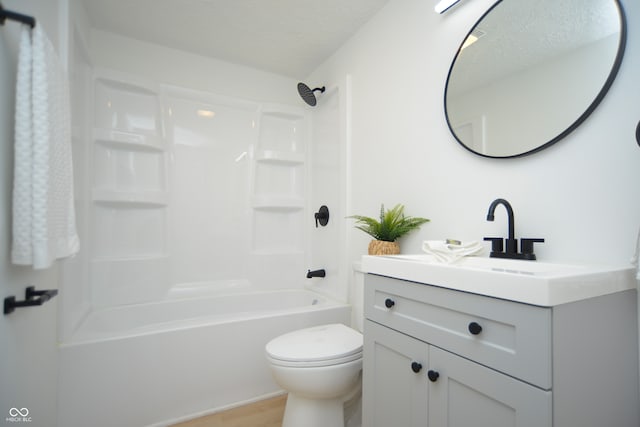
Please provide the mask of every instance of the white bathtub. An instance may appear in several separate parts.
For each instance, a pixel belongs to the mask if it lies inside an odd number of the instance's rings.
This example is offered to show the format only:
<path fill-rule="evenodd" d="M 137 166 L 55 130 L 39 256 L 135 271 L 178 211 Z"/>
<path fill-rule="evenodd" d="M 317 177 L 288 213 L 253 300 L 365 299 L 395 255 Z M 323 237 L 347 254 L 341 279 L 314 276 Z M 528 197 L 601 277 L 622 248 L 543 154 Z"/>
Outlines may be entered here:
<path fill-rule="evenodd" d="M 225 295 L 173 300 L 112 308 L 91 313 L 68 342 L 60 346 L 60 361 L 59 425 L 63 427 L 98 426 L 165 426 L 183 420 L 268 397 L 281 392 L 271 376 L 264 354 L 264 346 L 271 339 L 290 330 L 321 324 L 337 322 L 349 324 L 351 307 L 307 290 L 284 290 L 257 292 L 243 291 Z"/>

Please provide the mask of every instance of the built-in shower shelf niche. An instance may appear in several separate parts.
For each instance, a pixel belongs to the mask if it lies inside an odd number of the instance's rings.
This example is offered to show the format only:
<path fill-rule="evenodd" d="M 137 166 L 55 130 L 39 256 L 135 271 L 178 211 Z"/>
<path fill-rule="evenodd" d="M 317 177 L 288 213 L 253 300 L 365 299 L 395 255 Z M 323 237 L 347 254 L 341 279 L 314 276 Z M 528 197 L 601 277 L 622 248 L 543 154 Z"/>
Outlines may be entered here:
<path fill-rule="evenodd" d="M 95 125 L 93 129 L 93 181 L 92 200 L 96 203 L 122 208 L 131 207 L 164 207 L 168 204 L 167 183 L 166 146 L 162 121 L 160 91 L 156 85 L 141 82 L 130 76 L 104 71 L 99 71 L 94 81 L 95 97 Z"/>
<path fill-rule="evenodd" d="M 96 188 L 117 191 L 139 191 L 143 192 L 156 191 L 165 191 L 167 187 L 167 169 L 165 153 L 157 150 L 137 147 L 130 149 L 118 143 L 101 142 L 94 145 L 93 154 L 93 187 Z"/>
<path fill-rule="evenodd" d="M 261 256 L 271 255 L 304 257 L 304 231 L 305 207 L 306 155 L 308 135 L 304 110 L 291 106 L 270 104 L 261 106 L 259 123 L 258 142 L 254 157 L 255 165 L 251 204 L 253 211 L 252 248 L 253 254 Z"/>
<path fill-rule="evenodd" d="M 301 165 L 305 163 L 305 153 L 299 153 L 286 151 L 272 150 L 262 150 L 256 152 L 256 161 L 261 163 L 288 166 Z"/>
<path fill-rule="evenodd" d="M 305 110 L 299 107 L 291 105 L 270 103 L 263 103 L 260 110 L 263 115 L 276 117 L 284 119 L 293 121 L 305 118 Z"/>
<path fill-rule="evenodd" d="M 112 91 L 121 92 L 148 97 L 157 97 L 159 92 L 159 86 L 156 84 L 142 80 L 131 75 L 109 70 L 98 70 L 96 73 L 96 85 L 101 85 Z"/>
<path fill-rule="evenodd" d="M 140 191 L 119 191 L 98 189 L 94 189 L 92 193 L 92 198 L 94 202 L 107 205 L 111 205 L 115 207 L 119 205 L 123 207 L 129 206 L 130 207 L 163 207 L 168 205 L 168 200 L 169 198 L 167 192 L 151 191 L 146 192 Z"/>
<path fill-rule="evenodd" d="M 292 197 L 273 195 L 264 195 L 260 196 L 254 196 L 252 199 L 252 207 L 257 210 L 276 212 L 287 212 L 298 211 L 304 209 L 305 203 L 304 199 L 300 197 Z"/>
<path fill-rule="evenodd" d="M 97 77 L 95 81 L 94 104 L 95 108 L 94 115 L 95 127 L 99 129 L 108 129 L 154 135 L 162 135 L 161 105 L 159 95 L 159 89 L 153 86 L 133 83 L 115 78 Z"/>
<path fill-rule="evenodd" d="M 98 305 L 126 304 L 154 299 L 153 292 L 168 288 L 168 242 L 167 233 L 169 194 L 167 158 L 168 154 L 163 121 L 163 111 L 160 86 L 149 81 L 109 70 L 97 70 L 94 80 L 94 115 L 91 171 L 92 175 L 91 190 L 90 252 L 91 256 L 90 273 L 94 303 Z"/>
<path fill-rule="evenodd" d="M 263 111 L 260 119 L 259 136 L 259 149 L 264 150 L 271 150 L 285 152 L 294 152 L 303 153 L 306 149 L 305 145 L 306 135 L 305 118 L 303 114 L 295 114 L 291 112 Z"/>
<path fill-rule="evenodd" d="M 298 198 L 302 199 L 304 195 L 305 170 L 302 164 L 285 165 L 270 163 L 257 163 L 255 173 L 254 196 L 271 196 L 289 198 Z"/>
<path fill-rule="evenodd" d="M 116 266 L 119 264 L 131 263 L 140 262 L 144 263 L 155 262 L 169 262 L 169 255 L 162 253 L 155 254 L 134 255 L 128 256 L 115 256 L 111 255 L 97 256 L 93 258 L 93 263 L 105 263 L 113 265 L 111 266 Z"/>
<path fill-rule="evenodd" d="M 156 135 L 122 131 L 110 129 L 94 128 L 94 139 L 96 143 L 115 149 L 141 151 L 156 151 L 163 152 L 166 148 L 163 139 Z"/>

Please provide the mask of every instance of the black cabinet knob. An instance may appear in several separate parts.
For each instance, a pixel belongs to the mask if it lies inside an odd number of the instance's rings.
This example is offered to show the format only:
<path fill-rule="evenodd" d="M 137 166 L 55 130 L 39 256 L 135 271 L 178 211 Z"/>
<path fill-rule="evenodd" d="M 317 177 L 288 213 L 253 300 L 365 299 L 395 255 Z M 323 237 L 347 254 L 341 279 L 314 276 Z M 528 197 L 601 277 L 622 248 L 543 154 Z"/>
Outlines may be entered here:
<path fill-rule="evenodd" d="M 413 361 L 411 365 L 411 368 L 414 373 L 418 373 L 421 371 L 422 367 L 422 365 L 418 362 Z"/>
<path fill-rule="evenodd" d="M 385 301 L 385 305 L 388 309 L 392 308 L 395 304 L 395 303 L 392 299 L 388 298 Z"/>
<path fill-rule="evenodd" d="M 482 326 L 479 324 L 475 322 L 471 322 L 468 326 L 468 328 L 469 332 L 473 335 L 477 335 L 481 333 L 482 331 Z"/>
<path fill-rule="evenodd" d="M 428 377 L 430 381 L 435 382 L 437 381 L 440 375 L 439 374 L 439 373 L 433 370 L 429 370 L 427 374 Z"/>

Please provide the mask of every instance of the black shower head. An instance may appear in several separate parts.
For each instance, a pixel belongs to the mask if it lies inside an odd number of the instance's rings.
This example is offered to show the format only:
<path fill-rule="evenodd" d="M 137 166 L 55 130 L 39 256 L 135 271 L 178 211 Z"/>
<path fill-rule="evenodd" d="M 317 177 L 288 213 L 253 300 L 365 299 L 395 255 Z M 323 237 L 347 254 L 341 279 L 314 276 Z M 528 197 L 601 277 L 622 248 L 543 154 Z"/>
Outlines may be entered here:
<path fill-rule="evenodd" d="M 300 82 L 297 87 L 299 93 L 302 98 L 307 104 L 311 106 L 315 106 L 317 102 L 314 92 L 319 90 L 322 94 L 325 90 L 325 87 L 311 89 L 304 83 Z"/>

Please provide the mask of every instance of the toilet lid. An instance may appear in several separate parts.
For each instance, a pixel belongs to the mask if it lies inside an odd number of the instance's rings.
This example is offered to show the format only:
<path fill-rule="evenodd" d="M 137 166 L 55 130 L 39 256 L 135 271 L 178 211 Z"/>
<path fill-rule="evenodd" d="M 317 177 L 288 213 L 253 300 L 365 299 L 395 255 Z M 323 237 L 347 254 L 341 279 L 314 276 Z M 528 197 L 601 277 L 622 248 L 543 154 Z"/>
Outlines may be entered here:
<path fill-rule="evenodd" d="M 308 362 L 329 360 L 347 357 L 362 352 L 363 339 L 362 334 L 342 324 L 330 324 L 303 329 L 285 334 L 274 339 L 266 345 L 266 352 L 271 358 L 285 361 L 298 362 Z"/>

